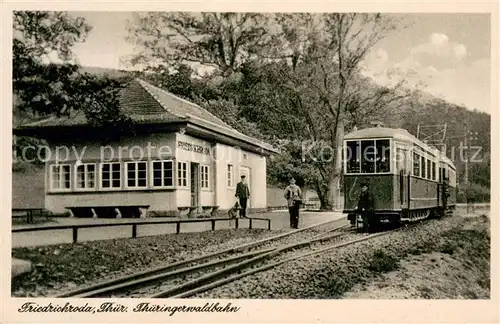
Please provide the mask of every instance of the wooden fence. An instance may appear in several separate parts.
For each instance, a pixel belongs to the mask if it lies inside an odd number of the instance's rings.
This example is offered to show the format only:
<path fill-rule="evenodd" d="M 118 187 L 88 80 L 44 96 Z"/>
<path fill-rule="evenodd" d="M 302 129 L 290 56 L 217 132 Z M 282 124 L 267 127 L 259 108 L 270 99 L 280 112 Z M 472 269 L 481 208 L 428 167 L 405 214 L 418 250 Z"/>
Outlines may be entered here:
<path fill-rule="evenodd" d="M 171 224 L 176 224 L 176 234 L 180 234 L 180 228 L 182 223 L 194 223 L 211 222 L 211 229 L 215 230 L 216 222 L 223 221 L 227 222 L 228 221 L 235 220 L 235 229 L 239 228 L 239 218 L 232 219 L 226 218 L 213 218 L 211 219 L 198 219 L 153 221 L 129 222 L 112 223 L 102 224 L 90 224 L 68 225 L 60 225 L 37 227 L 18 228 L 12 229 L 12 233 L 45 231 L 56 230 L 64 230 L 71 229 L 73 236 L 73 243 L 78 243 L 78 230 L 82 228 L 94 228 L 107 227 L 128 226 L 132 226 L 131 233 L 132 238 L 137 238 L 137 228 L 142 225 Z M 252 229 L 254 221 L 266 221 L 268 230 L 271 230 L 271 220 L 266 218 L 244 218 L 249 220 L 249 229 Z"/>

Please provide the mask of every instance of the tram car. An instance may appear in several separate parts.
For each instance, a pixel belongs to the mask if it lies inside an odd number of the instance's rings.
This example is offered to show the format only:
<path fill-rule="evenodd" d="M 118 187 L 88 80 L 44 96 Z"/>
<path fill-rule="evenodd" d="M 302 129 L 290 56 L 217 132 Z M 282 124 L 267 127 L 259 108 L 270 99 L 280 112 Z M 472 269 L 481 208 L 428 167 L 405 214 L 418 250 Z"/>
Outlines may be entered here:
<path fill-rule="evenodd" d="M 361 183 L 367 183 L 374 200 L 374 211 L 373 215 L 375 222 L 390 222 L 397 226 L 403 222 L 410 222 L 427 218 L 433 215 L 439 217 L 454 210 L 457 196 L 456 169 L 451 160 L 439 150 L 421 141 L 404 129 L 396 129 L 377 126 L 354 131 L 346 135 L 343 142 L 344 192 L 344 212 L 353 225 L 362 224 L 361 214 L 356 210 L 361 190 Z"/>

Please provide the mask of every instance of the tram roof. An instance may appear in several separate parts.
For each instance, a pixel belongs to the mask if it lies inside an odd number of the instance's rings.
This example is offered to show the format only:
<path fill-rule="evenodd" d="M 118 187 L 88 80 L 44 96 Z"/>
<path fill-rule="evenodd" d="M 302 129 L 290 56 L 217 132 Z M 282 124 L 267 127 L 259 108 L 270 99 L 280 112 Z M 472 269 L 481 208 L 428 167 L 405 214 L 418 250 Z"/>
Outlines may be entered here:
<path fill-rule="evenodd" d="M 405 129 L 398 128 L 376 127 L 371 127 L 354 131 L 347 134 L 344 137 L 345 140 L 354 140 L 384 138 L 391 138 L 405 142 L 415 144 L 433 153 L 439 157 L 443 162 L 448 164 L 454 168 L 454 164 L 446 155 L 442 153 L 437 149 L 423 142 L 410 133 Z"/>
<path fill-rule="evenodd" d="M 375 127 L 371 127 L 354 131 L 349 133 L 344 136 L 344 139 L 358 139 L 381 138 L 392 138 L 400 140 L 407 142 L 415 143 L 419 145 L 428 148 L 430 147 L 424 143 L 408 132 L 407 130 L 399 128 Z"/>

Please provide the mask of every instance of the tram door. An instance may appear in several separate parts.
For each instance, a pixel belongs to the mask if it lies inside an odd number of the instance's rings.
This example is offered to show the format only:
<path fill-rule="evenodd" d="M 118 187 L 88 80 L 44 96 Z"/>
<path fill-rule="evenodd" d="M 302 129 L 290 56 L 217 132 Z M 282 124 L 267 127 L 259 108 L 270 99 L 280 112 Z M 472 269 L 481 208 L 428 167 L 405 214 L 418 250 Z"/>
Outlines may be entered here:
<path fill-rule="evenodd" d="M 399 201 L 401 206 L 406 206 L 403 208 L 406 208 L 407 201 L 406 196 L 407 196 L 408 178 L 406 175 L 407 165 L 407 151 L 402 148 L 397 148 L 396 155 L 396 169 L 399 173 Z"/>
<path fill-rule="evenodd" d="M 440 197 L 441 206 L 445 208 L 446 210 L 447 206 L 448 190 L 449 190 L 448 185 L 448 176 L 446 172 L 446 168 L 440 168 L 440 179 L 441 177 L 440 186 Z"/>

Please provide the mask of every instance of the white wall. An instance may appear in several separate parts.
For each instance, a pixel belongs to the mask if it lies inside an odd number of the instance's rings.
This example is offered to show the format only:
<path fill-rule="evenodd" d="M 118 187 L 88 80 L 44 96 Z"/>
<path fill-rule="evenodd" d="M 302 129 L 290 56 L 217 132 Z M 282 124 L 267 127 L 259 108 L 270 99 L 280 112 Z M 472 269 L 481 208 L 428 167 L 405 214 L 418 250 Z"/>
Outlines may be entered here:
<path fill-rule="evenodd" d="M 240 167 L 246 167 L 250 169 L 250 179 L 246 179 L 249 186 L 251 195 L 248 208 L 265 208 L 267 204 L 266 201 L 266 162 L 265 157 L 249 152 L 243 150 L 218 143 L 215 150 L 216 158 L 216 170 L 218 176 L 216 180 L 216 203 L 222 209 L 229 209 L 236 201 L 235 193 L 237 184 L 240 180 Z M 228 178 L 227 165 L 232 163 L 234 172 L 234 187 L 228 186 Z M 243 155 L 246 154 L 246 159 Z"/>
<path fill-rule="evenodd" d="M 174 210 L 181 206 L 191 206 L 190 173 L 191 162 L 209 166 L 209 188 L 201 188 L 200 182 L 200 206 L 208 206 L 219 205 L 221 210 L 230 208 L 236 201 L 235 195 L 236 185 L 240 179 L 240 167 L 248 167 L 251 176 L 248 180 L 251 195 L 248 208 L 263 208 L 267 206 L 266 199 L 266 157 L 222 144 L 216 144 L 183 134 L 153 134 L 146 136 L 138 136 L 111 143 L 104 144 L 92 142 L 68 143 L 60 142 L 51 146 L 51 158 L 48 165 L 54 162 L 57 150 L 62 163 L 72 164 L 72 183 L 75 183 L 74 165 L 76 161 L 99 163 L 102 157 L 104 162 L 137 159 L 147 160 L 161 157 L 165 158 L 175 156 L 175 163 L 174 186 L 177 186 L 177 162 L 188 162 L 187 178 L 188 188 L 174 188 L 170 190 L 158 190 L 152 189 L 140 191 L 98 191 L 99 186 L 94 190 L 85 193 L 71 192 L 52 194 L 47 194 L 45 198 L 45 205 L 48 210 L 59 213 L 65 211 L 65 207 L 76 206 L 95 206 L 137 204 L 151 205 L 150 209 L 159 211 Z M 232 164 L 234 168 L 234 187 L 228 187 L 227 170 L 227 164 Z M 180 146 L 178 142 L 183 142 L 201 147 L 203 152 Z M 100 184 L 99 171 L 96 175 L 96 183 Z M 49 184 L 49 173 L 46 172 L 46 180 Z M 95 170 L 100 170 L 99 164 Z"/>
<path fill-rule="evenodd" d="M 50 146 L 49 162 L 55 161 L 56 155 L 59 153 L 61 164 L 65 161 L 77 161 L 79 156 L 83 161 L 96 160 L 101 160 L 101 157 L 106 163 L 110 160 L 124 160 L 137 159 L 141 157 L 145 160 L 149 157 L 161 157 L 174 156 L 175 152 L 175 134 L 153 134 L 148 135 L 129 137 L 108 143 L 103 143 L 87 141 L 73 141 L 69 142 L 62 140 L 58 143 L 55 143 Z"/>
<path fill-rule="evenodd" d="M 103 193 L 50 194 L 46 195 L 45 200 L 45 208 L 55 213 L 63 213 L 68 211 L 64 208 L 73 206 L 76 207 L 95 207 L 115 205 L 150 205 L 149 210 L 154 211 L 165 211 L 176 210 L 176 198 L 175 191 L 150 191 L 144 192 L 138 191 L 128 192 L 109 192 Z"/>
<path fill-rule="evenodd" d="M 103 191 L 99 190 L 100 176 L 100 166 L 96 164 L 96 188 L 84 193 L 78 192 L 59 193 L 53 194 L 49 193 L 49 166 L 57 160 L 61 163 L 67 163 L 71 165 L 72 186 L 75 184 L 75 162 L 79 160 L 84 163 L 89 162 L 99 163 L 100 162 L 136 160 L 147 160 L 159 158 L 171 158 L 175 153 L 175 134 L 150 134 L 152 135 L 130 137 L 117 141 L 106 143 L 92 142 L 88 141 L 70 142 L 61 141 L 50 146 L 50 154 L 46 157 L 50 160 L 46 163 L 45 182 L 45 209 L 59 214 L 66 211 L 65 207 L 78 206 L 94 206 L 142 204 L 151 206 L 149 210 L 157 210 L 161 211 L 177 209 L 175 191 L 171 190 L 125 191 Z M 122 185 L 124 182 L 124 177 L 122 177 Z"/>
<path fill-rule="evenodd" d="M 201 179 L 199 175 L 201 171 L 198 172 L 200 192 L 199 205 L 202 206 L 214 206 L 215 192 L 214 188 L 215 184 L 215 175 L 214 146 L 209 142 L 184 134 L 176 134 L 176 161 L 181 162 L 188 162 L 188 188 L 178 188 L 177 193 L 177 200 L 178 206 L 191 206 L 191 192 L 190 187 L 191 181 L 190 176 L 191 178 L 190 162 L 200 163 L 200 165 L 209 165 L 209 188 L 201 188 Z M 188 143 L 210 151 L 201 153 L 184 148 L 179 142 Z"/>

